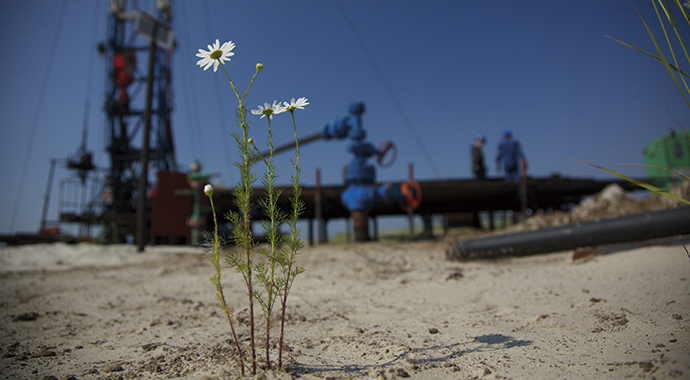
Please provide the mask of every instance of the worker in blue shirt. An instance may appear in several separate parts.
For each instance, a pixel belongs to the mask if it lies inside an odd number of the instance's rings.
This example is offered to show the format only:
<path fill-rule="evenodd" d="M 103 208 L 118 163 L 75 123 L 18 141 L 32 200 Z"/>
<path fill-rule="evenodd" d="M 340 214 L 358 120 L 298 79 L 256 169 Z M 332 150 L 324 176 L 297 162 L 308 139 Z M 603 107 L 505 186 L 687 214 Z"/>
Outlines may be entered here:
<path fill-rule="evenodd" d="M 508 130 L 505 130 L 502 135 L 503 138 L 498 147 L 498 153 L 496 161 L 497 167 L 497 171 L 501 171 L 501 166 L 503 163 L 504 177 L 505 181 L 510 182 L 520 182 L 520 168 L 522 165 L 523 171 L 526 166 L 520 144 L 518 141 L 512 138 L 512 131 Z"/>

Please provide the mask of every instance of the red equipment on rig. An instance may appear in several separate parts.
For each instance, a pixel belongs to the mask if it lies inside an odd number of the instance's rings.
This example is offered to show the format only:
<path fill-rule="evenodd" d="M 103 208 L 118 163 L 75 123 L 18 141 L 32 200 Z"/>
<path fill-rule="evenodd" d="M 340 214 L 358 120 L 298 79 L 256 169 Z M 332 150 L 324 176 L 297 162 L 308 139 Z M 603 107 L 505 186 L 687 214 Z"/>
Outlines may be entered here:
<path fill-rule="evenodd" d="M 120 91 L 117 103 L 117 107 L 122 110 L 127 110 L 129 106 L 129 97 L 126 89 L 134 80 L 134 76 L 136 68 L 136 57 L 134 53 L 131 49 L 124 49 L 114 54 L 113 61 L 113 65 L 115 77 L 115 83 Z"/>

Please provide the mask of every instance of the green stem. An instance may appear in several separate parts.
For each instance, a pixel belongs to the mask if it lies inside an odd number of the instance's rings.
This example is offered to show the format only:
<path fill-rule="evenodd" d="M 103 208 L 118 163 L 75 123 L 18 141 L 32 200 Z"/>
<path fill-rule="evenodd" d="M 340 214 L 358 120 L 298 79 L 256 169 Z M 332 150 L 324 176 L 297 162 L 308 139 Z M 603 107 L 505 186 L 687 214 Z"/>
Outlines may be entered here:
<path fill-rule="evenodd" d="M 247 88 L 242 96 L 240 100 L 242 100 L 247 96 L 248 92 L 252 85 L 255 79 L 258 74 L 259 70 L 257 70 L 253 76 Z"/>
<path fill-rule="evenodd" d="M 244 247 L 246 268 L 243 274 L 244 275 L 248 293 L 250 324 L 250 337 L 252 364 L 252 374 L 256 375 L 256 356 L 255 333 L 254 305 L 253 288 L 253 266 L 252 251 L 253 241 L 250 224 L 251 196 L 252 191 L 251 176 L 251 164 L 248 153 L 249 149 L 248 144 L 248 126 L 246 122 L 246 109 L 236 91 L 234 84 L 230 81 L 237 97 L 239 102 L 240 128 L 242 129 L 242 139 L 239 143 L 243 155 L 242 170 L 242 203 L 240 209 L 242 216 L 242 236 L 243 240 L 240 244 Z"/>
<path fill-rule="evenodd" d="M 270 118 L 268 115 L 268 134 L 269 156 L 267 164 L 267 190 L 269 198 L 269 202 L 270 226 L 269 225 L 271 250 L 269 254 L 270 276 L 270 283 L 266 286 L 267 296 L 266 325 L 266 360 L 267 366 L 270 370 L 270 360 L 269 356 L 270 340 L 270 323 L 273 304 L 275 297 L 274 289 L 275 279 L 276 251 L 276 240 L 277 236 L 276 225 L 276 221 L 277 201 L 274 187 L 275 175 L 273 164 L 274 146 Z"/>
<path fill-rule="evenodd" d="M 299 141 L 297 136 L 296 125 L 294 115 L 294 110 L 290 111 L 292 118 L 294 136 L 295 140 L 296 154 L 296 161 L 293 168 L 297 169 L 299 166 L 299 160 L 300 156 L 299 147 Z M 298 173 L 297 176 L 296 180 L 298 184 L 299 182 Z"/>
<path fill-rule="evenodd" d="M 293 205 L 292 225 L 290 250 L 285 278 L 284 290 L 281 302 L 281 324 L 279 344 L 279 348 L 278 369 L 282 368 L 282 356 L 284 336 L 284 331 L 285 317 L 288 293 L 291 285 L 292 269 L 296 252 L 297 243 L 296 228 L 296 222 L 299 218 L 299 209 L 298 205 L 299 197 L 299 178 L 300 174 L 299 165 L 299 140 L 297 135 L 294 111 L 290 111 L 292 118 L 296 152 L 296 159 L 293 165 L 295 171 L 295 175 L 293 183 L 293 197 L 295 197 Z"/>
<path fill-rule="evenodd" d="M 252 273 L 252 242 L 250 224 L 250 207 L 251 187 L 246 177 L 244 189 L 245 193 L 245 198 L 243 214 L 244 222 L 243 226 L 245 239 L 244 245 L 247 265 L 247 284 L 249 301 L 250 323 L 251 350 L 252 360 L 252 373 L 256 375 L 256 359 L 255 336 L 255 326 L 254 315 Z M 243 125 L 244 149 L 244 165 L 245 173 L 249 173 L 249 161 L 247 153 L 247 130 L 246 125 Z"/>
<path fill-rule="evenodd" d="M 214 226 L 214 252 L 212 258 L 212 263 L 216 271 L 215 283 L 218 291 L 218 297 L 222 304 L 222 309 L 226 315 L 232 332 L 233 338 L 236 344 L 240 365 L 241 374 L 244 376 L 244 365 L 243 356 L 234 325 L 233 318 L 234 310 L 228 306 L 224 296 L 224 294 L 221 282 L 221 275 L 219 262 L 220 254 L 219 238 L 218 233 L 217 219 L 212 197 L 209 196 L 210 203 L 213 214 Z"/>
<path fill-rule="evenodd" d="M 233 81 L 232 81 L 230 76 L 227 72 L 225 68 L 223 63 L 219 61 L 221 67 L 226 76 L 227 79 L 231 85 L 240 105 L 241 108 L 242 104 L 242 101 L 244 97 L 240 97 L 238 92 Z"/>

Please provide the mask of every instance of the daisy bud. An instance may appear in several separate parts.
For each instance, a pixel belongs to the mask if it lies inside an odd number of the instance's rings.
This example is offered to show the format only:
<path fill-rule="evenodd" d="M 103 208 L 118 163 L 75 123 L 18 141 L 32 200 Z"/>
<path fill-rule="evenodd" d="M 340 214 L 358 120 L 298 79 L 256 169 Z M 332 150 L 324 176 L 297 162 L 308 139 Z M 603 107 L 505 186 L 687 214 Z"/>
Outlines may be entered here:
<path fill-rule="evenodd" d="M 264 66 L 262 63 L 257 63 L 256 66 L 256 71 L 258 72 L 262 70 Z"/>
<path fill-rule="evenodd" d="M 212 196 L 214 191 L 213 187 L 209 184 L 206 184 L 204 188 L 204 193 L 209 197 L 211 197 Z"/>
<path fill-rule="evenodd" d="M 254 142 L 253 138 L 250 138 L 247 140 L 248 144 L 253 145 L 254 143 Z"/>

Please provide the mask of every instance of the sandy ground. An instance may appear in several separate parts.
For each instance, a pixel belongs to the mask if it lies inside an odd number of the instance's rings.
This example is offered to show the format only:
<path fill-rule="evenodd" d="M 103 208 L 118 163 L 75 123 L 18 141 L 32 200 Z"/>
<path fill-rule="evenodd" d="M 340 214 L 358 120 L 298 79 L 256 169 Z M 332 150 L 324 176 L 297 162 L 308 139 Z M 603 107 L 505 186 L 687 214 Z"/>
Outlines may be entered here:
<path fill-rule="evenodd" d="M 306 248 L 298 260 L 307 270 L 297 279 L 290 297 L 286 328 L 288 372 L 263 371 L 255 378 L 280 379 L 406 378 L 421 379 L 549 379 L 690 378 L 690 259 L 681 245 L 643 247 L 574 261 L 570 252 L 494 261 L 456 262 L 445 260 L 445 242 L 341 244 Z M 210 279 L 212 268 L 201 248 L 155 246 L 138 255 L 132 246 L 65 245 L 59 244 L 0 248 L 0 378 L 23 379 L 237 378 L 238 370 L 229 327 L 221 312 Z M 238 275 L 227 269 L 223 279 L 229 303 L 239 311 L 247 307 L 245 289 Z M 248 327 L 239 322 L 239 333 L 243 346 L 248 347 Z M 246 312 L 238 312 L 239 320 L 246 321 Z M 259 342 L 259 354 L 263 358 L 263 343 Z"/>

